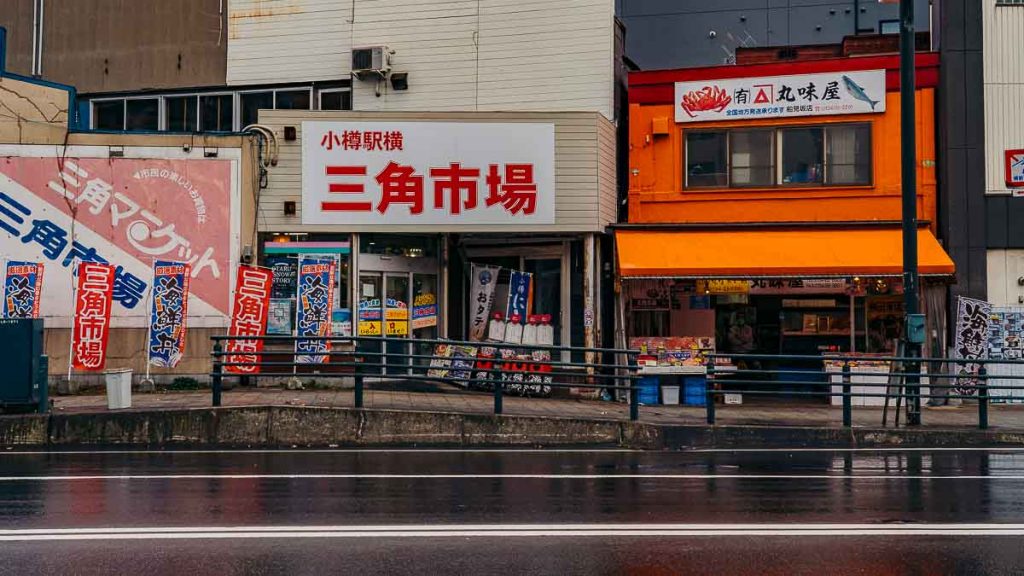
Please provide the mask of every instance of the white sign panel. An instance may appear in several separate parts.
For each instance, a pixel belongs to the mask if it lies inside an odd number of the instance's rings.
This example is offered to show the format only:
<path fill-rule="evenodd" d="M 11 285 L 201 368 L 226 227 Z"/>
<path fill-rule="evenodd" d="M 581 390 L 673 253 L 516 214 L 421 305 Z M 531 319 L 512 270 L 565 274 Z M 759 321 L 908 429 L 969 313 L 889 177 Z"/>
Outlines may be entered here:
<path fill-rule="evenodd" d="M 554 126 L 550 124 L 518 123 L 385 122 L 306 122 L 302 123 L 303 224 L 408 225 L 499 225 L 554 224 L 555 199 L 554 172 Z"/>
<path fill-rule="evenodd" d="M 679 82 L 675 84 L 675 118 L 678 123 L 749 119 L 885 112 L 885 70 L 846 72 Z"/>

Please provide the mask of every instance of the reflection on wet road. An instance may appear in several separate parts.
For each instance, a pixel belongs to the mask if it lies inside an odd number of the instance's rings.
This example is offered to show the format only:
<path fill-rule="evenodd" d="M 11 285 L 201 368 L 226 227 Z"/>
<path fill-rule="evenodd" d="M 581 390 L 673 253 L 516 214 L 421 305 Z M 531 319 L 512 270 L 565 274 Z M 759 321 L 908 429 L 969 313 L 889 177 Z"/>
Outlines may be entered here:
<path fill-rule="evenodd" d="M 1014 573 L 1024 562 L 1024 450 L 738 451 L 691 452 L 443 450 L 6 452 L 0 457 L 0 573 L 106 573 L 131 569 L 135 573 L 373 573 L 472 572 L 639 574 L 684 573 L 732 574 L 793 573 Z"/>

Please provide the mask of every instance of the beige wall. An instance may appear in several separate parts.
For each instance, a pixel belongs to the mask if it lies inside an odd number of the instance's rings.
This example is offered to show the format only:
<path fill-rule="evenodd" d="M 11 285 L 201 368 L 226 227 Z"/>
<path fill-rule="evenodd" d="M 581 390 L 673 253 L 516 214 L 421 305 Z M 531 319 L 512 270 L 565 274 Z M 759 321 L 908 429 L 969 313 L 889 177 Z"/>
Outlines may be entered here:
<path fill-rule="evenodd" d="M 262 231 L 275 232 L 483 232 L 603 232 L 606 226 L 615 222 L 616 178 L 614 161 L 615 131 L 611 123 L 601 114 L 594 112 L 495 112 L 491 113 L 471 112 L 350 112 L 275 110 L 261 110 L 259 122 L 272 128 L 281 144 L 279 164 L 269 170 L 269 186 L 261 198 L 259 224 Z M 301 123 L 305 120 L 419 121 L 474 122 L 514 122 L 553 123 L 555 128 L 555 224 L 506 226 L 480 225 L 445 225 L 403 226 L 369 225 L 358 226 L 302 225 L 301 220 L 302 182 L 301 175 Z M 298 209 L 296 216 L 285 216 L 283 210 L 284 201 L 295 201 Z M 283 132 L 286 125 L 297 128 L 298 138 L 290 142 L 284 140 Z"/>
<path fill-rule="evenodd" d="M 63 90 L 4 77 L 0 77 L 0 142 L 23 144 L 57 144 L 63 141 L 68 120 L 69 92 Z"/>

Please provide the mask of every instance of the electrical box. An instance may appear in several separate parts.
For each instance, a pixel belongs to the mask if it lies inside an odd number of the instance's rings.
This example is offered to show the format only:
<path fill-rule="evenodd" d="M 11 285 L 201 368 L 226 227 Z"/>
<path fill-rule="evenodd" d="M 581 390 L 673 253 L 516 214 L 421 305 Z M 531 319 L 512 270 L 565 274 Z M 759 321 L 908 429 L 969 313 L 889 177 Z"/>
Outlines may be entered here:
<path fill-rule="evenodd" d="M 0 366 L 3 366 L 4 377 L 0 379 L 0 411 L 32 410 L 44 412 L 48 409 L 46 358 L 43 354 L 43 319 L 0 319 L 0 342 L 4 342 L 0 349 Z"/>
<path fill-rule="evenodd" d="M 926 340 L 926 323 L 924 314 L 908 314 L 906 317 L 906 336 L 908 342 L 916 344 L 924 344 Z"/>

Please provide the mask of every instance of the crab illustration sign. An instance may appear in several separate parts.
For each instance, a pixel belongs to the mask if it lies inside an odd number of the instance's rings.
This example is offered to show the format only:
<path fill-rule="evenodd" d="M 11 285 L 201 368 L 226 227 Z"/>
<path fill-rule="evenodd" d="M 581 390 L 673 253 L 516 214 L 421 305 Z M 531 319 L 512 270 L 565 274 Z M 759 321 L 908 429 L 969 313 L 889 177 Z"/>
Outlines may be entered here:
<path fill-rule="evenodd" d="M 708 121 L 868 113 L 885 112 L 885 70 L 871 70 L 765 77 L 757 77 L 679 82 L 675 84 L 676 122 L 683 123 Z"/>
<path fill-rule="evenodd" d="M 505 225 L 554 223 L 555 201 L 554 166 L 554 125 L 542 123 L 317 121 L 302 123 L 302 223 L 307 224 L 385 225 L 451 225 L 468 224 Z"/>

